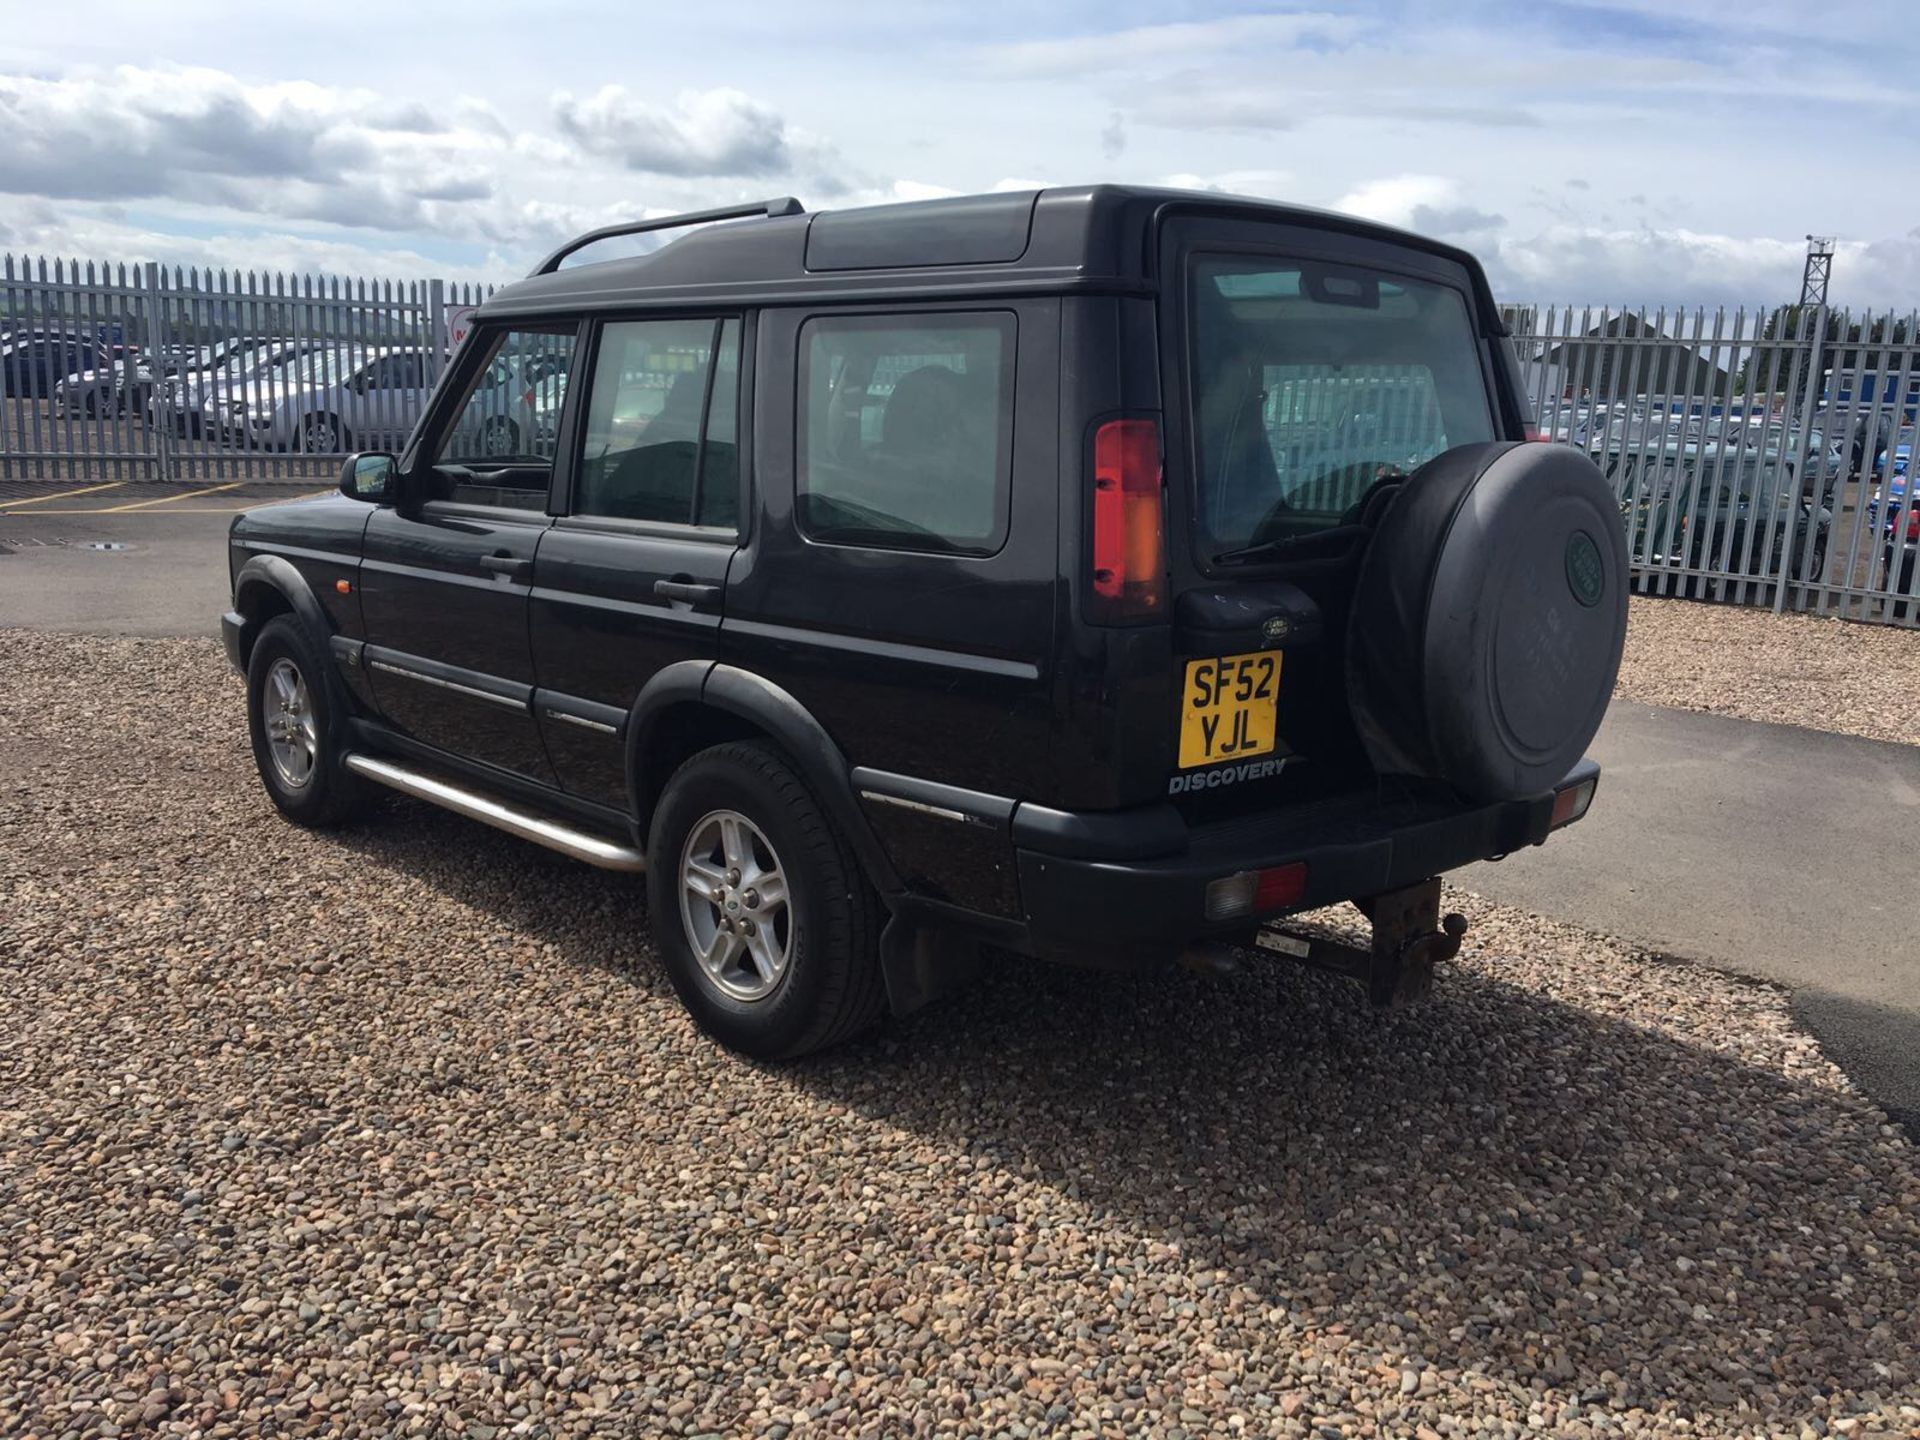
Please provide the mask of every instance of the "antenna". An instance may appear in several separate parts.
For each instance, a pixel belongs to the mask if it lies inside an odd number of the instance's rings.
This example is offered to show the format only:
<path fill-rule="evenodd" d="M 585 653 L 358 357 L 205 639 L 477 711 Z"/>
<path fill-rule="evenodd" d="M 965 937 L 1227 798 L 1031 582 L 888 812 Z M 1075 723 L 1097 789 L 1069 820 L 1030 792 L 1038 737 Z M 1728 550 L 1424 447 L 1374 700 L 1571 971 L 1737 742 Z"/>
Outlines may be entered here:
<path fill-rule="evenodd" d="M 1808 247 L 1804 270 L 1802 294 L 1799 302 L 1802 307 L 1826 305 L 1836 238 L 1807 235 Z"/>

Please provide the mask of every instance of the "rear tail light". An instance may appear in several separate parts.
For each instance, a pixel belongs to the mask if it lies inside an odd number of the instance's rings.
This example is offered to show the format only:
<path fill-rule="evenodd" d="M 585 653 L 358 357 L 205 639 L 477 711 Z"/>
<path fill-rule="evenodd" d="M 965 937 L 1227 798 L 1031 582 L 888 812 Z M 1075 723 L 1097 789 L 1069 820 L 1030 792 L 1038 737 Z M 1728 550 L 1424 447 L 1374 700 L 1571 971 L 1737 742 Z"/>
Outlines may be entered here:
<path fill-rule="evenodd" d="M 1547 438 L 1546 434 L 1537 426 L 1529 424 L 1523 430 L 1524 439 L 1529 442 L 1544 442 Z"/>
<path fill-rule="evenodd" d="M 1217 922 L 1296 907 L 1305 894 L 1308 870 L 1306 862 L 1295 862 L 1287 865 L 1234 873 L 1209 882 L 1203 900 L 1203 920 Z"/>
<path fill-rule="evenodd" d="M 1162 612 L 1165 605 L 1165 556 L 1162 476 L 1157 425 L 1150 419 L 1120 419 L 1101 424 L 1094 439 L 1092 527 L 1092 592 L 1089 598 L 1089 618 L 1106 621 L 1148 618 Z"/>
<path fill-rule="evenodd" d="M 1581 819 L 1590 807 L 1597 788 L 1597 777 L 1591 777 L 1556 791 L 1554 798 L 1550 821 L 1550 829 L 1557 829 Z"/>
<path fill-rule="evenodd" d="M 1920 508 L 1914 508 L 1909 511 L 1906 528 L 1906 538 L 1910 540 L 1920 540 Z"/>

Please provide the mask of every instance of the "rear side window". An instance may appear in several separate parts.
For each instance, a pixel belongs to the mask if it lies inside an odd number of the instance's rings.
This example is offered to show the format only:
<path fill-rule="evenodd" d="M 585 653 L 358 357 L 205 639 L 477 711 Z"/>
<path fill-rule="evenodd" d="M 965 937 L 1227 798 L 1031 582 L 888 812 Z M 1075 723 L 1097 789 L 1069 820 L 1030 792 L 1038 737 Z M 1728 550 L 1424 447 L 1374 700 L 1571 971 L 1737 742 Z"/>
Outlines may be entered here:
<path fill-rule="evenodd" d="M 1449 447 L 1496 438 L 1494 414 L 1466 299 L 1451 286 L 1362 268 L 1269 258 L 1202 256 L 1193 261 L 1191 298 L 1194 431 L 1197 439 L 1196 506 L 1201 547 L 1213 554 L 1332 526 L 1379 480 L 1410 471 Z"/>
<path fill-rule="evenodd" d="M 736 319 L 611 322 L 602 329 L 586 422 L 575 514 L 734 529 L 739 519 L 738 421 L 740 322 Z"/>
<path fill-rule="evenodd" d="M 998 551 L 1005 538 L 1011 456 L 1015 319 L 1009 312 L 871 317 L 822 317 L 802 327 L 797 493 L 799 524 L 809 539 L 831 543 L 984 555 Z"/>

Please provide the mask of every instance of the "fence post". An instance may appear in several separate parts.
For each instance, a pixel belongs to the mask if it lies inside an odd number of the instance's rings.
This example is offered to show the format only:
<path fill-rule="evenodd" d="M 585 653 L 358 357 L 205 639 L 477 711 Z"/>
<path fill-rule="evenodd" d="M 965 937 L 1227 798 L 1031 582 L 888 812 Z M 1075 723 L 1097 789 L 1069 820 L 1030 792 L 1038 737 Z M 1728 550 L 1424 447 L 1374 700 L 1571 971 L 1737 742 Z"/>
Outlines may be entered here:
<path fill-rule="evenodd" d="M 1804 493 L 1810 452 L 1812 423 L 1823 381 L 1821 367 L 1827 307 L 1824 302 L 1816 306 L 1813 332 L 1809 343 L 1805 373 L 1805 394 L 1801 401 L 1797 460 L 1792 473 L 1794 486 Z M 1789 574 L 1796 568 L 1806 568 L 1817 542 L 1817 518 L 1824 487 L 1816 483 L 1808 533 L 1806 554 L 1800 557 L 1800 567 L 1796 567 L 1789 555 L 1792 548 L 1790 541 L 1783 545 L 1781 573 L 1775 585 L 1774 612 L 1784 613 Z M 1825 596 L 1815 598 L 1819 613 L 1826 613 Z M 1828 553 L 1825 564 L 1830 565 L 1832 558 Z M 1842 489 L 1846 482 L 1843 470 Z"/>
<path fill-rule="evenodd" d="M 440 378 L 447 338 L 445 319 L 445 281 L 435 278 L 427 283 L 427 301 L 426 346 L 428 353 L 428 389 L 436 387 Z"/>
<path fill-rule="evenodd" d="M 145 330 L 150 359 L 155 375 L 154 393 L 160 397 L 159 404 L 151 406 L 146 425 L 147 438 L 159 480 L 165 482 L 172 480 L 172 414 L 164 373 L 164 360 L 170 344 L 170 327 L 163 296 L 161 266 L 150 260 L 139 269 L 142 279 L 139 302 L 145 312 Z"/>

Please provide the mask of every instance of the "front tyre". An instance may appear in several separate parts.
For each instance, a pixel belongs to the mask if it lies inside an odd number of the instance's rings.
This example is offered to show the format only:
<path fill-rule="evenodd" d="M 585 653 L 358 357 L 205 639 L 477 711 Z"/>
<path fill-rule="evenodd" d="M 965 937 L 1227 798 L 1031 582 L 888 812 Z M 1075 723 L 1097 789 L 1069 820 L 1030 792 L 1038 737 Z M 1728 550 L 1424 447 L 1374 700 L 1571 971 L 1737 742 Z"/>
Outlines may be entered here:
<path fill-rule="evenodd" d="M 247 670 L 248 721 L 254 757 L 265 788 L 279 811 L 298 824 L 321 828 L 348 818 L 363 808 L 364 789 L 341 763 L 343 716 L 338 713 L 327 688 L 326 661 L 297 619 L 285 614 L 269 621 L 252 647 Z"/>
<path fill-rule="evenodd" d="M 876 1022 L 882 1008 L 877 903 L 845 841 L 784 757 L 767 744 L 738 741 L 694 755 L 671 779 L 653 816 L 648 851 L 649 908 L 654 939 L 676 991 L 702 1029 L 734 1050 L 761 1059 L 797 1057 L 838 1043 Z"/>

